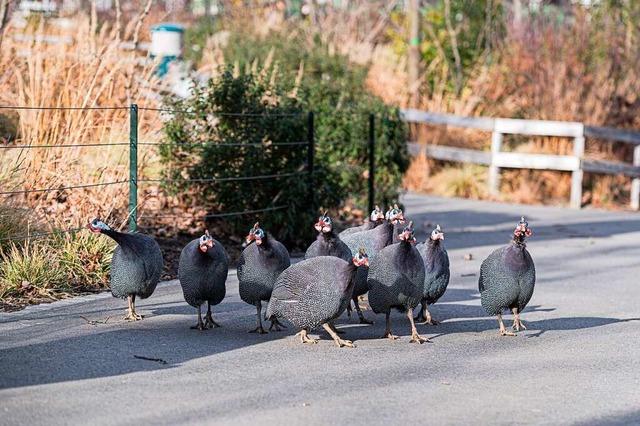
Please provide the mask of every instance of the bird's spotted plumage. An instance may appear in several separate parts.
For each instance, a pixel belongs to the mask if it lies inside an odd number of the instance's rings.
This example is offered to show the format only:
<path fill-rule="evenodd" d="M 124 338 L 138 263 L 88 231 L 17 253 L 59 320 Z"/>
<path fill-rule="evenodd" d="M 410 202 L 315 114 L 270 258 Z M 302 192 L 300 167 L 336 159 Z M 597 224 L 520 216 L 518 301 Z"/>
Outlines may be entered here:
<path fill-rule="evenodd" d="M 261 301 L 269 301 L 276 280 L 283 271 L 289 267 L 291 263 L 289 253 L 285 247 L 271 235 L 263 231 L 257 222 L 247 237 L 248 244 L 242 252 L 238 261 L 237 270 L 239 285 L 239 295 L 244 302 L 257 306 L 258 324 L 256 331 L 263 332 L 260 314 L 262 309 Z"/>
<path fill-rule="evenodd" d="M 111 263 L 110 287 L 113 296 L 119 298 L 129 298 L 129 313 L 125 319 L 137 320 L 143 318 L 135 313 L 135 297 L 145 299 L 152 295 L 161 277 L 163 266 L 163 260 L 162 253 L 158 244 L 152 237 L 141 233 L 132 234 L 119 232 L 112 229 L 105 223 L 95 218 L 88 226 L 91 231 L 104 234 L 116 241 L 118 245 L 114 252 Z"/>
<path fill-rule="evenodd" d="M 206 302 L 208 306 L 207 317 L 207 323 L 215 324 L 211 318 L 211 307 L 221 303 L 226 294 L 226 281 L 228 273 L 229 259 L 225 249 L 221 244 L 210 236 L 207 231 L 205 235 L 188 243 L 182 250 L 179 262 L 178 277 L 182 288 L 185 301 L 190 305 L 198 309 L 198 328 L 202 329 L 200 310 L 201 305 Z"/>
<path fill-rule="evenodd" d="M 512 334 L 505 331 L 501 315 L 504 310 L 511 310 L 515 315 L 513 329 L 525 328 L 519 319 L 519 314 L 527 305 L 533 294 L 536 278 L 536 274 L 534 262 L 526 247 L 525 238 L 532 234 L 524 217 L 518 223 L 510 244 L 499 248 L 490 254 L 483 262 L 481 266 L 478 286 L 480 291 L 482 307 L 491 315 L 497 315 L 500 323 L 501 335 Z"/>

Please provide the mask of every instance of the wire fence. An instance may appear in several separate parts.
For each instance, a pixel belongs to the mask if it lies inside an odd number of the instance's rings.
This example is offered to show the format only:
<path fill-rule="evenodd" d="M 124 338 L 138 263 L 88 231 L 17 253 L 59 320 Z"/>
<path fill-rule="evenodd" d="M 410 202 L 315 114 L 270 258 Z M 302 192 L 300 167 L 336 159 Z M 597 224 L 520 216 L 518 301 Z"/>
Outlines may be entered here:
<path fill-rule="evenodd" d="M 142 142 L 138 139 L 139 121 L 139 111 L 147 111 L 170 114 L 202 114 L 202 112 L 161 108 L 139 107 L 135 103 L 127 107 L 50 107 L 0 106 L 0 110 L 21 110 L 44 111 L 60 110 L 67 111 L 79 111 L 120 110 L 129 112 L 129 142 L 57 144 L 0 144 L 0 153 L 9 150 L 33 150 L 37 149 L 64 150 L 85 148 L 128 147 L 129 164 L 128 179 L 103 182 L 88 182 L 75 185 L 44 185 L 40 188 L 17 189 L 15 184 L 13 188 L 0 188 L 0 196 L 11 196 L 48 193 L 129 184 L 128 223 L 130 232 L 137 232 L 139 219 L 151 220 L 169 218 L 184 218 L 186 215 L 167 214 L 161 212 L 148 212 L 143 216 L 139 216 L 138 192 L 140 184 L 161 183 L 182 183 L 247 182 L 284 179 L 299 176 L 314 176 L 315 129 L 313 112 L 285 114 L 258 114 L 216 113 L 211 115 L 245 118 L 258 118 L 276 119 L 284 117 L 306 119 L 307 140 L 287 141 L 239 141 L 231 143 L 217 143 L 213 141 L 205 141 L 196 143 Z M 240 148 L 263 149 L 274 147 L 299 147 L 306 150 L 306 160 L 296 172 L 286 171 L 259 175 L 200 178 L 139 178 L 138 150 L 142 147 L 165 147 L 172 149 L 189 146 L 214 147 L 218 149 L 236 149 Z M 274 204 L 263 208 L 221 213 L 211 213 L 189 216 L 200 219 L 206 219 L 258 214 L 284 209 L 289 206 L 281 204 Z M 374 189 L 373 185 L 374 169 L 374 115 L 369 115 L 369 211 L 373 209 Z M 86 228 L 55 229 L 50 232 L 38 232 L 0 238 L 0 243 L 11 241 L 26 240 L 68 233 L 74 233 Z M 309 196 L 314 196 L 312 191 Z"/>

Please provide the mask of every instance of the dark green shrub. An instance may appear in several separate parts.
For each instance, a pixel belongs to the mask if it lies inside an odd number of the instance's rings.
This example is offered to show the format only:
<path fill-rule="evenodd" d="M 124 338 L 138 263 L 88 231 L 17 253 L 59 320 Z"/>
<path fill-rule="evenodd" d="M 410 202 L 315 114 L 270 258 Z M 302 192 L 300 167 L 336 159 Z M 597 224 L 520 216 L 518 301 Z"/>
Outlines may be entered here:
<path fill-rule="evenodd" d="M 272 208 L 282 206 L 286 208 L 250 215 L 224 217 L 225 229 L 232 233 L 244 236 L 255 220 L 260 220 L 264 228 L 291 245 L 299 244 L 309 236 L 309 224 L 317 217 L 317 200 L 329 200 L 334 206 L 338 201 L 332 194 L 332 184 L 325 177 L 326 173 L 320 165 L 313 178 L 320 183 L 314 187 L 306 170 L 307 156 L 307 115 L 296 100 L 285 96 L 278 96 L 278 87 L 268 83 L 269 79 L 250 75 L 234 77 L 229 67 L 219 78 L 210 81 L 206 87 L 196 89 L 193 98 L 172 103 L 172 108 L 193 113 L 177 113 L 165 124 L 166 144 L 162 146 L 161 155 L 167 178 L 178 180 L 169 184 L 168 189 L 206 206 L 212 215 Z M 242 180 L 252 176 L 286 176 Z M 234 180 L 210 182 L 206 179 L 230 179 Z M 192 179 L 196 182 L 185 182 L 180 179 Z M 315 195 L 311 197 L 312 188 Z"/>

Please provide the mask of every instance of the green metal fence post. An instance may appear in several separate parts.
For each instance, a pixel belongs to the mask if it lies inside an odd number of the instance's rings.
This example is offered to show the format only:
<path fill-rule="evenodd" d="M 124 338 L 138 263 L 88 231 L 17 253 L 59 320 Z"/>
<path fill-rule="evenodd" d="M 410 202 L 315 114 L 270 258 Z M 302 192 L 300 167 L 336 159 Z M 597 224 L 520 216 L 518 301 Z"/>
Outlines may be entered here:
<path fill-rule="evenodd" d="M 375 119 L 374 114 L 370 114 L 369 117 L 369 171 L 368 188 L 369 214 L 374 208 L 374 203 L 375 191 L 374 187 L 375 179 L 375 159 L 374 154 L 375 144 L 374 121 Z"/>
<path fill-rule="evenodd" d="M 130 107 L 130 144 L 129 157 L 130 161 L 129 186 L 129 232 L 137 232 L 137 188 L 138 184 L 137 173 L 137 156 L 138 134 L 138 105 L 133 103 Z"/>
<path fill-rule="evenodd" d="M 310 200 L 312 204 L 314 209 L 316 208 L 315 203 L 315 192 L 313 182 L 314 160 L 314 151 L 315 147 L 314 134 L 315 133 L 314 126 L 314 113 L 309 111 L 307 120 L 308 128 L 307 127 L 308 133 L 307 138 L 308 136 L 307 169 L 309 174 L 310 182 L 310 196 L 309 200 Z"/>

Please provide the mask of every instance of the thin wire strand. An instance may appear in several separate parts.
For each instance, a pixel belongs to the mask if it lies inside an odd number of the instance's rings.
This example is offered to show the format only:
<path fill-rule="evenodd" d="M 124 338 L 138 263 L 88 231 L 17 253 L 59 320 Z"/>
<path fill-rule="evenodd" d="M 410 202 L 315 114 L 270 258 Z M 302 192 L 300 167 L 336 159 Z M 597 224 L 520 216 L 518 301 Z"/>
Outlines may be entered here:
<path fill-rule="evenodd" d="M 189 143 L 160 143 L 146 142 L 138 143 L 138 145 L 153 146 L 173 146 L 177 147 L 182 146 L 201 146 L 224 147 L 261 147 L 282 146 L 305 145 L 310 144 L 306 140 L 301 142 L 290 142 L 264 143 L 228 143 L 218 144 L 211 142 Z"/>
<path fill-rule="evenodd" d="M 197 179 L 141 179 L 137 182 L 218 182 L 237 181 L 265 179 L 273 178 L 286 177 L 307 174 L 309 174 L 305 172 L 298 172 L 294 173 L 277 174 L 269 175 L 253 176 L 241 177 L 219 178 Z"/>
<path fill-rule="evenodd" d="M 33 193 L 40 192 L 47 192 L 51 191 L 72 189 L 81 188 L 95 187 L 100 186 L 105 186 L 126 183 L 130 180 L 121 180 L 123 181 L 108 182 L 102 183 L 88 184 L 72 186 L 64 187 L 58 187 L 38 189 L 31 190 L 13 191 L 6 191 L 0 192 L 0 195 L 19 194 Z"/>
<path fill-rule="evenodd" d="M 40 107 L 18 106 L 0 106 L 0 109 L 26 110 L 129 110 L 130 107 L 71 107 Z"/>
<path fill-rule="evenodd" d="M 0 238 L 0 242 L 16 240 L 20 240 L 36 238 L 60 234 L 76 232 L 87 228 L 81 227 L 79 228 L 73 228 L 65 230 L 44 233 L 34 234 L 29 234 L 13 237 Z"/>
<path fill-rule="evenodd" d="M 91 147 L 114 146 L 129 146 L 131 143 L 98 143 L 96 144 L 83 144 L 61 145 L 27 145 L 5 146 L 0 146 L 0 149 L 27 149 L 50 148 L 59 148 L 82 147 Z"/>
<path fill-rule="evenodd" d="M 292 113 L 265 114 L 249 113 L 236 113 L 214 112 L 209 113 L 203 113 L 208 115 L 211 114 L 215 116 L 244 117 L 292 117 L 303 116 L 307 114 L 306 112 Z M 162 108 L 144 107 L 140 107 L 137 109 L 142 110 L 173 113 L 180 113 L 196 115 L 197 114 L 204 114 L 199 111 L 179 110 L 175 110 Z"/>
<path fill-rule="evenodd" d="M 282 209 L 288 207 L 284 205 L 280 206 L 271 207 L 269 208 L 252 210 L 239 212 L 225 213 L 218 214 L 196 215 L 184 216 L 186 215 L 169 215 L 147 216 L 142 216 L 137 219 L 148 219 L 171 218 L 214 218 L 241 215 L 251 214 L 264 212 L 277 210 Z"/>

